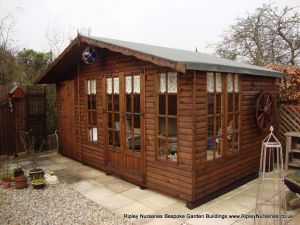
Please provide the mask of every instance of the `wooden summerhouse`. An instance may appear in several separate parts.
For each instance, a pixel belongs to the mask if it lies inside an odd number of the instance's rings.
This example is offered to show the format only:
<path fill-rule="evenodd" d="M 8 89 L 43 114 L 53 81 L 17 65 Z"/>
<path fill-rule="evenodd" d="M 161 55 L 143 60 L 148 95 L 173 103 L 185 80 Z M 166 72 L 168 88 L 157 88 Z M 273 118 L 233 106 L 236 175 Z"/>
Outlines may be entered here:
<path fill-rule="evenodd" d="M 188 207 L 192 208 L 256 173 L 259 166 L 260 148 L 266 126 L 273 122 L 273 113 L 276 106 L 273 95 L 275 78 L 281 77 L 281 73 L 265 68 L 254 66 L 195 52 L 109 39 L 83 36 L 79 35 L 49 67 L 45 74 L 38 79 L 37 83 L 57 83 L 57 105 L 60 152 L 65 155 L 141 186 L 168 194 L 186 201 Z M 263 90 L 265 91 L 263 95 L 258 94 Z"/>

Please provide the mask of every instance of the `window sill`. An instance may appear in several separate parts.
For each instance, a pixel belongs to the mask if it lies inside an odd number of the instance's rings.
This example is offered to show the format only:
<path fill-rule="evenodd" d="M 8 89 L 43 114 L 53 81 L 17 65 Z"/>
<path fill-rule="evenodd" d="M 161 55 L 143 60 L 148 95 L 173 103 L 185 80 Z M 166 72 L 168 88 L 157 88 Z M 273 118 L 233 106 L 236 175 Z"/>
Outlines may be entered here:
<path fill-rule="evenodd" d="M 241 151 L 236 151 L 238 152 L 233 152 L 229 154 L 226 154 L 225 156 L 215 159 L 211 159 L 213 160 L 206 161 L 205 165 L 208 166 L 212 166 L 218 163 L 223 163 L 225 161 L 234 157 L 238 157 L 241 153 Z"/>

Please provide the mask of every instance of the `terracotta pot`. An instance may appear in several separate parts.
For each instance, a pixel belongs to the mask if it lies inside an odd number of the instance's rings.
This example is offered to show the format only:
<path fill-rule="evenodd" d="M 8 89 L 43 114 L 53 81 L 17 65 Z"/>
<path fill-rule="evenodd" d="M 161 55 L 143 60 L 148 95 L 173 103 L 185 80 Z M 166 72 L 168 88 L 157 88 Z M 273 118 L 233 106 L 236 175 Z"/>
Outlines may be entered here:
<path fill-rule="evenodd" d="M 11 181 L 2 181 L 2 185 L 3 189 L 7 189 L 11 187 Z"/>
<path fill-rule="evenodd" d="M 16 189 L 22 189 L 27 187 L 27 178 L 23 175 L 24 176 L 20 176 L 14 177 L 15 185 Z"/>

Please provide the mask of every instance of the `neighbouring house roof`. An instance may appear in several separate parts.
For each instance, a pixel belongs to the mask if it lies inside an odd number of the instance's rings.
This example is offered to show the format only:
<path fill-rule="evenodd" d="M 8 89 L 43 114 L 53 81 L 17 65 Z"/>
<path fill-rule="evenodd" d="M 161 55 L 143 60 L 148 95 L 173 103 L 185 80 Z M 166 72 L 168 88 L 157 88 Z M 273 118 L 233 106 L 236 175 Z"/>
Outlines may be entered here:
<path fill-rule="evenodd" d="M 85 46 L 90 45 L 101 48 L 105 48 L 115 52 L 119 52 L 125 55 L 133 56 L 141 60 L 148 61 L 158 65 L 168 67 L 176 71 L 184 73 L 188 70 L 195 70 L 216 72 L 220 72 L 244 74 L 274 77 L 282 77 L 283 73 L 266 68 L 238 62 L 235 61 L 197 52 L 157 46 L 132 42 L 118 40 L 105 38 L 79 35 L 78 37 L 74 39 L 71 43 L 57 59 L 49 66 L 47 71 L 35 82 L 40 83 L 49 83 L 54 81 L 56 79 L 51 79 L 52 76 L 56 77 L 64 73 L 63 70 L 64 66 L 77 65 L 69 61 L 71 60 L 80 59 Z"/>

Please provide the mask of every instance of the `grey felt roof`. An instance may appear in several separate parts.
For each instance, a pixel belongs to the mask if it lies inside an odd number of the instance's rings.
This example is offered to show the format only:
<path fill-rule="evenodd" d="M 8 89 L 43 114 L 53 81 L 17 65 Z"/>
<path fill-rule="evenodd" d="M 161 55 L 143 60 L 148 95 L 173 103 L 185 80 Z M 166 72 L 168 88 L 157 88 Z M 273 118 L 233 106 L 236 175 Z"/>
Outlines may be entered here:
<path fill-rule="evenodd" d="M 255 75 L 277 77 L 281 77 L 284 75 L 282 73 L 266 68 L 252 65 L 218 57 L 203 53 L 184 50 L 177 49 L 144 44 L 119 40 L 104 38 L 89 36 L 88 38 L 94 39 L 103 42 L 119 46 L 147 54 L 163 58 L 174 61 L 183 63 L 186 65 L 186 69 L 195 70 L 209 71 L 216 72 L 223 72 Z"/>

